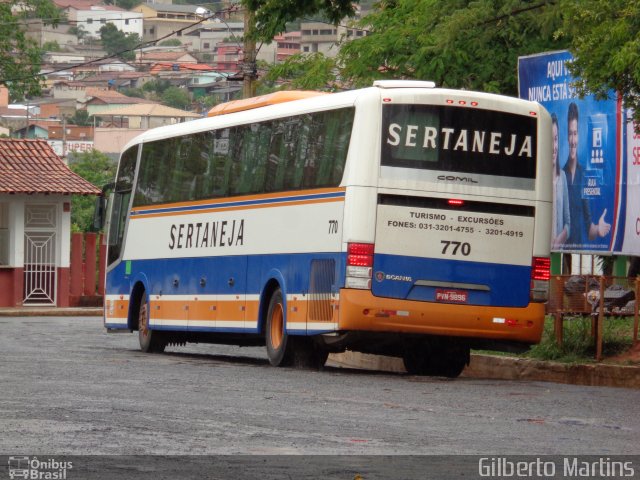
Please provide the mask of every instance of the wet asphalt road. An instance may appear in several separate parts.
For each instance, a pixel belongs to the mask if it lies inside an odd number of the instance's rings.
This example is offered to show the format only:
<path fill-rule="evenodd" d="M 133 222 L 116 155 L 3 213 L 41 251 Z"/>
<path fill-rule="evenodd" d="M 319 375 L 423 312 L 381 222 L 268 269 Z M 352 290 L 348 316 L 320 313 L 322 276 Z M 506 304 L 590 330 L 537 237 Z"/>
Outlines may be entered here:
<path fill-rule="evenodd" d="M 0 318 L 0 454 L 109 455 L 249 454 L 254 455 L 338 455 L 497 454 L 504 455 L 534 454 L 595 455 L 634 454 L 640 453 L 640 390 L 462 378 L 455 380 L 332 368 L 319 372 L 272 368 L 263 349 L 205 345 L 170 348 L 165 355 L 143 354 L 138 350 L 136 334 L 106 334 L 100 317 L 64 318 L 34 317 L 30 318 Z"/>

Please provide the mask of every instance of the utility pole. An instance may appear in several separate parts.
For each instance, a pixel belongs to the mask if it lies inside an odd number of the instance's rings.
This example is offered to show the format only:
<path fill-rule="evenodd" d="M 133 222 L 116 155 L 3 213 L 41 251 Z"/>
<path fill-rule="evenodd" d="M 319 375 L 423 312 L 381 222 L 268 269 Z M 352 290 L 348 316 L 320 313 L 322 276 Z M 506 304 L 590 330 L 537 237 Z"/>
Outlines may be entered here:
<path fill-rule="evenodd" d="M 257 75 L 256 62 L 256 42 L 252 37 L 255 27 L 255 12 L 247 7 L 245 7 L 244 18 L 244 57 L 242 65 L 243 79 L 243 98 L 249 98 L 255 96 L 256 90 L 255 80 Z"/>

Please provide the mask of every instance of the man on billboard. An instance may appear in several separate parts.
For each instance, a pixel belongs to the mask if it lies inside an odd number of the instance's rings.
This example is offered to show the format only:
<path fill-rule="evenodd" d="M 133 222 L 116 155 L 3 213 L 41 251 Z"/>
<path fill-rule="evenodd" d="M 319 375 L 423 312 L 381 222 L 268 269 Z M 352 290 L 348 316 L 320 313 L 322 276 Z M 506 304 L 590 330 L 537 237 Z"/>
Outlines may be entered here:
<path fill-rule="evenodd" d="M 571 102 L 568 111 L 568 134 L 569 156 L 564 168 L 568 189 L 570 220 L 571 227 L 566 244 L 582 248 L 587 244 L 587 240 L 593 240 L 599 237 L 604 237 L 610 233 L 611 225 L 604 220 L 608 209 L 605 208 L 599 219 L 597 224 L 593 223 L 588 199 L 583 198 L 582 192 L 586 183 L 584 169 L 577 158 L 578 144 L 578 123 L 579 117 L 578 108 L 575 102 Z"/>
<path fill-rule="evenodd" d="M 554 205 L 552 227 L 552 249 L 556 250 L 561 249 L 564 244 L 567 240 L 570 230 L 570 222 L 569 205 L 567 184 L 565 171 L 560 168 L 559 157 L 559 132 L 558 119 L 556 114 L 552 112 L 552 129 L 553 151 L 552 155 L 553 173 L 553 203 Z"/>

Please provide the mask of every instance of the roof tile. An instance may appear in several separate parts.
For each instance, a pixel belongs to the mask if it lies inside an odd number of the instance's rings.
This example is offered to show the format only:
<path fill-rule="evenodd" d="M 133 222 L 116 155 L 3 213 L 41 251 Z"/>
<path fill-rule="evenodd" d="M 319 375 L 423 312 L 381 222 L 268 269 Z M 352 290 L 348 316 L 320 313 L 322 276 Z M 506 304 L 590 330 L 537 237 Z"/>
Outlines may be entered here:
<path fill-rule="evenodd" d="M 101 190 L 71 171 L 55 153 L 45 140 L 15 139 L 0 139 L 0 193 L 28 193 L 99 195 Z"/>

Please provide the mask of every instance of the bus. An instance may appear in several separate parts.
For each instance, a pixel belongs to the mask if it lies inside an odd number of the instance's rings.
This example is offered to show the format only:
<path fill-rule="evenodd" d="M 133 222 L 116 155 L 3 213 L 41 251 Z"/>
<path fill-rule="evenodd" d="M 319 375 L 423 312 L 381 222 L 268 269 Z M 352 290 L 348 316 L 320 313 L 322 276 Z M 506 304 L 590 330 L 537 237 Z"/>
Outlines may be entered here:
<path fill-rule="evenodd" d="M 189 342 L 265 345 L 269 362 L 275 366 L 322 367 L 329 353 L 351 351 L 400 357 L 410 374 L 457 377 L 469 362 L 471 348 L 523 349 L 540 341 L 548 293 L 551 210 L 551 119 L 538 103 L 492 94 L 438 88 L 430 81 L 376 81 L 371 87 L 337 93 L 283 92 L 215 107 L 207 118 L 149 130 L 131 141 L 123 150 L 108 205 L 107 266 L 103 325 L 110 331 L 137 331 L 142 351 L 161 352 L 169 345 L 183 345 Z"/>

